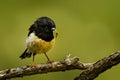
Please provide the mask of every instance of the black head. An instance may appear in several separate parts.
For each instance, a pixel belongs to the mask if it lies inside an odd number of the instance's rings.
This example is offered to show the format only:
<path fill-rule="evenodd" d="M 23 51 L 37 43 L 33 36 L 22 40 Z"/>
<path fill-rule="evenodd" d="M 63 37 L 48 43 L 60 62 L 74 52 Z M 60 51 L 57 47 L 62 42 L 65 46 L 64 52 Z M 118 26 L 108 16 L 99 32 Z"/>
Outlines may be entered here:
<path fill-rule="evenodd" d="M 31 34 L 29 33 L 35 32 L 36 36 L 37 36 L 42 39 L 46 41 L 50 41 L 54 38 L 53 33 L 53 32 L 56 28 L 55 24 L 53 20 L 47 17 L 41 17 L 40 19 L 39 17 L 29 29 L 30 32 L 29 32 L 28 36 Z"/>

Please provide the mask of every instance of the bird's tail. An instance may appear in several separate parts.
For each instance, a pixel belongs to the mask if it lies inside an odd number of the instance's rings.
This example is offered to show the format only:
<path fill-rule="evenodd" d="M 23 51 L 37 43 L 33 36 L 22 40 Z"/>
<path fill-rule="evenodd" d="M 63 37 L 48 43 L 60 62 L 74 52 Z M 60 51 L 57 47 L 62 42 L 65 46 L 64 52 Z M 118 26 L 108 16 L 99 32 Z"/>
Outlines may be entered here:
<path fill-rule="evenodd" d="M 31 57 L 32 53 L 27 50 L 29 49 L 26 49 L 20 57 L 22 59 L 26 58 L 27 56 L 27 58 Z"/>

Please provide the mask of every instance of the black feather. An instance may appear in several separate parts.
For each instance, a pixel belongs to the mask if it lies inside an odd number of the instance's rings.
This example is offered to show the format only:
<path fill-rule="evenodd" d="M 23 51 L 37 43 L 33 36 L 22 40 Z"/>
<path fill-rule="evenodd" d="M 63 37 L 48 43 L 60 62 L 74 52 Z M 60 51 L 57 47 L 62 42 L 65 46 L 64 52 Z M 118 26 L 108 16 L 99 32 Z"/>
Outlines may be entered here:
<path fill-rule="evenodd" d="M 46 41 L 50 41 L 54 38 L 52 28 L 56 28 L 55 24 L 53 20 L 47 17 L 40 17 L 42 18 L 38 18 L 34 23 L 34 25 L 33 23 L 29 29 L 28 37 L 32 32 L 35 32 L 35 35 L 42 39 Z"/>
<path fill-rule="evenodd" d="M 31 57 L 32 53 L 28 52 L 27 48 L 20 57 L 21 59 L 25 59 L 23 58 L 29 57 L 27 58 Z"/>

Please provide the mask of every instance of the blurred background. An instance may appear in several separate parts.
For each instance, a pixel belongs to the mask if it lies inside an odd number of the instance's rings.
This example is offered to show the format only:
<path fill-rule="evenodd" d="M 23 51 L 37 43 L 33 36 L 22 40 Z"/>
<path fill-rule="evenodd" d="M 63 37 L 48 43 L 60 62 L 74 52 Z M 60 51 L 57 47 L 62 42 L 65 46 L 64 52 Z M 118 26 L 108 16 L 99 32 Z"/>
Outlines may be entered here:
<path fill-rule="evenodd" d="M 113 52 L 118 51 L 120 50 L 120 0 L 0 0 L 0 70 L 10 68 L 23 66 L 29 64 L 31 64 L 32 60 L 32 58 L 22 60 L 18 57 L 22 54 L 26 47 L 25 42 L 28 32 L 28 28 L 33 24 L 36 19 L 42 16 L 47 16 L 51 18 L 55 21 L 57 27 L 57 31 L 59 32 L 58 38 L 57 38 L 55 47 L 49 52 L 48 51 L 48 55 L 52 60 L 57 61 L 65 59 L 66 55 L 71 54 L 72 57 L 75 56 L 79 57 L 81 62 L 93 62 L 98 60 L 104 57 L 109 55 Z M 67 80 L 72 80 L 82 72 L 82 70 L 71 70 L 73 71 L 57 72 L 53 72 L 51 73 L 34 75 L 21 78 L 11 79 L 14 80 Z M 103 73 L 97 78 L 94 80 L 107 80 L 120 79 L 120 65 L 118 65 Z M 35 58 L 35 62 L 38 63 L 46 63 L 47 59 L 46 58 L 42 53 L 41 55 L 37 55 Z"/>

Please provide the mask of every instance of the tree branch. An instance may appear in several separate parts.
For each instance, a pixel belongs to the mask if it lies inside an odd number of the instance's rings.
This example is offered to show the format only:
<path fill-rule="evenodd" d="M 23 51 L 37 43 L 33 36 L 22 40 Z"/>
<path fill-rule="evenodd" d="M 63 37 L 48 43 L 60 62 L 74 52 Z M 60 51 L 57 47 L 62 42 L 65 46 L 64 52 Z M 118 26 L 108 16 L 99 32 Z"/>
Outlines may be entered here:
<path fill-rule="evenodd" d="M 97 78 L 99 74 L 111 68 L 111 67 L 116 65 L 120 63 L 120 52 L 116 52 L 112 54 L 107 57 L 104 58 L 91 65 L 88 69 L 82 72 L 79 76 L 74 79 L 75 80 L 92 80 L 96 78 L 96 76 Z"/>
<path fill-rule="evenodd" d="M 60 61 L 49 63 L 43 64 L 39 64 L 34 67 L 31 67 L 31 65 L 29 65 L 21 67 L 8 69 L 0 71 L 0 80 L 4 80 L 13 78 L 17 77 L 21 77 L 29 75 L 40 74 L 51 72 L 65 71 L 68 70 L 80 69 L 83 70 L 88 68 L 90 64 L 87 64 L 81 63 L 77 57 L 71 58 L 70 59 L 70 55 L 68 55 L 66 59 L 62 61 Z"/>
<path fill-rule="evenodd" d="M 86 70 L 79 75 L 81 76 L 76 77 L 75 80 L 93 80 L 95 78 L 101 73 L 115 65 L 119 63 L 120 61 L 120 52 L 115 52 L 115 53 L 98 61 L 94 63 L 83 63 L 78 60 L 80 59 L 76 57 L 70 58 L 70 55 L 67 56 L 65 60 L 61 61 L 52 62 L 52 63 L 41 64 L 37 64 L 36 67 L 32 68 L 34 67 L 31 67 L 31 65 L 29 65 L 21 67 L 8 69 L 0 71 L 0 80 L 4 80 L 14 78 L 21 77 L 25 76 L 38 74 L 42 74 L 50 72 L 56 72 L 61 71 L 72 70 L 77 69 L 82 70 Z"/>

